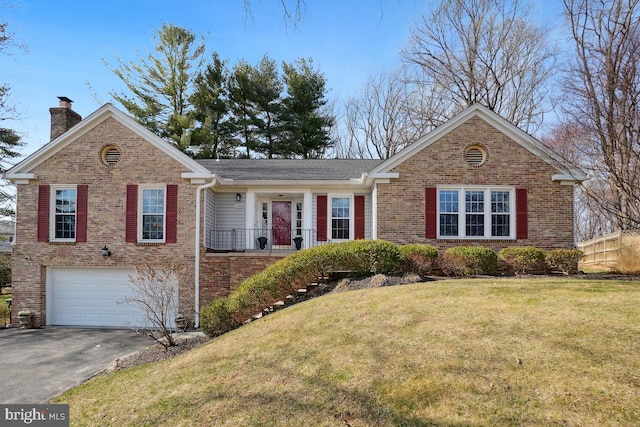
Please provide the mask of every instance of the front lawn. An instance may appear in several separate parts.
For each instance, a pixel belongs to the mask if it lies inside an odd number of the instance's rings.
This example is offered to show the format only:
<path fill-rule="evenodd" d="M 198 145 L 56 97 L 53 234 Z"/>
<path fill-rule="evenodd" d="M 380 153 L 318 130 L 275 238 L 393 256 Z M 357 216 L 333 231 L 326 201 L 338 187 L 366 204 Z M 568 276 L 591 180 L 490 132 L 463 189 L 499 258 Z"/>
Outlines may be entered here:
<path fill-rule="evenodd" d="M 56 398 L 55 403 L 70 403 L 72 425 L 164 425 L 293 426 L 446 425 L 457 426 L 532 425 L 640 425 L 640 282 L 575 278 L 528 278 L 524 279 L 473 279 L 449 280 L 330 294 L 290 307 L 224 335 L 199 348 L 169 360 L 100 376 Z"/>

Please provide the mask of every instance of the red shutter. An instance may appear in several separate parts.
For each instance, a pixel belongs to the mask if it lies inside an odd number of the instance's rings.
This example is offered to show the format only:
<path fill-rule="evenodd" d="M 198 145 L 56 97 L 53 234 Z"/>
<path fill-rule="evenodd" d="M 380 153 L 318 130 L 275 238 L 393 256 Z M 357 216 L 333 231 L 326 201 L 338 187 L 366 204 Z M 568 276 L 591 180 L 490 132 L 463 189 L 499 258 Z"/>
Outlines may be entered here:
<path fill-rule="evenodd" d="M 76 242 L 87 242 L 87 209 L 88 189 L 88 185 L 78 185 L 77 188 L 76 215 Z"/>
<path fill-rule="evenodd" d="M 125 230 L 126 236 L 125 241 L 128 242 L 133 243 L 137 242 L 137 208 L 138 186 L 134 184 L 129 184 L 126 189 L 126 206 L 125 221 L 126 219 Z"/>
<path fill-rule="evenodd" d="M 433 239 L 437 238 L 437 191 L 435 187 L 429 187 L 425 189 L 425 238 L 429 239 Z"/>
<path fill-rule="evenodd" d="M 354 239 L 365 239 L 365 196 L 361 195 L 355 195 L 354 198 Z"/>
<path fill-rule="evenodd" d="M 49 242 L 49 211 L 50 189 L 50 185 L 39 185 L 38 190 L 37 220 L 37 241 L 42 242 Z"/>
<path fill-rule="evenodd" d="M 317 195 L 317 216 L 316 221 L 317 241 L 322 242 L 327 241 L 327 195 Z"/>
<path fill-rule="evenodd" d="M 177 227 L 178 189 L 178 185 L 167 185 L 166 194 L 166 234 L 165 243 L 176 243 L 177 239 Z"/>
<path fill-rule="evenodd" d="M 516 239 L 528 239 L 528 213 L 527 190 L 525 189 L 516 189 Z"/>

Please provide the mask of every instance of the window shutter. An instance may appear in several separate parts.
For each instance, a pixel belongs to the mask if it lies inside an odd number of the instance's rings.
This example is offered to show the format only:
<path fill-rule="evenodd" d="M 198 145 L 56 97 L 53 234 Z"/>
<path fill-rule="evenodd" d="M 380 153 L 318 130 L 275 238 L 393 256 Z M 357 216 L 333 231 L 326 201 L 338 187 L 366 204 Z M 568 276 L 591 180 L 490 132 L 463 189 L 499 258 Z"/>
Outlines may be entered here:
<path fill-rule="evenodd" d="M 516 189 L 516 239 L 528 239 L 528 213 L 527 190 L 525 189 Z"/>
<path fill-rule="evenodd" d="M 87 209 L 88 189 L 88 185 L 78 185 L 77 188 L 76 213 L 76 242 L 87 242 Z"/>
<path fill-rule="evenodd" d="M 437 189 L 434 187 L 427 187 L 425 190 L 425 238 L 429 239 L 433 239 L 437 238 Z"/>
<path fill-rule="evenodd" d="M 166 243 L 176 243 L 177 239 L 177 219 L 178 197 L 177 198 L 178 190 L 178 185 L 167 185 L 166 196 Z"/>
<path fill-rule="evenodd" d="M 42 242 L 49 242 L 49 209 L 50 189 L 50 185 L 39 185 L 38 188 L 37 222 L 37 241 Z"/>
<path fill-rule="evenodd" d="M 355 195 L 354 198 L 354 239 L 365 239 L 365 195 Z"/>
<path fill-rule="evenodd" d="M 317 241 L 322 242 L 327 241 L 327 195 L 317 195 L 317 216 L 316 221 Z"/>
<path fill-rule="evenodd" d="M 131 243 L 137 242 L 137 208 L 138 186 L 134 184 L 129 184 L 126 189 L 126 197 L 125 230 L 126 236 L 125 241 Z"/>

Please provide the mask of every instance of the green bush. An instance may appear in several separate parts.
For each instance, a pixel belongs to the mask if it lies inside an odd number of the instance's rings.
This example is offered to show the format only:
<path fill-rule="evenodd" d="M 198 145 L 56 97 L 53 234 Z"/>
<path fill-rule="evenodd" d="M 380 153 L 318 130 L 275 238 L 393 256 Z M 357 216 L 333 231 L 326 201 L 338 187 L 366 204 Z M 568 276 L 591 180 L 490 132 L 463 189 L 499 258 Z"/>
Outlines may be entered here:
<path fill-rule="evenodd" d="M 423 276 L 431 274 L 434 262 L 438 255 L 438 252 L 436 248 L 427 244 L 407 244 L 398 248 L 402 257 L 401 271 L 408 273 L 414 273 Z"/>
<path fill-rule="evenodd" d="M 233 317 L 227 306 L 227 298 L 218 298 L 204 308 L 201 313 L 201 327 L 203 332 L 209 336 L 214 337 L 225 333 L 236 328 L 240 325 Z"/>
<path fill-rule="evenodd" d="M 555 249 L 547 252 L 546 255 L 546 259 L 547 263 L 551 269 L 561 271 L 564 275 L 573 274 L 577 272 L 579 262 L 584 256 L 582 251 L 575 249 L 572 250 L 568 249 Z"/>
<path fill-rule="evenodd" d="M 501 249 L 498 253 L 498 257 L 504 261 L 515 273 L 516 275 L 523 274 L 534 274 L 546 271 L 545 270 L 545 250 L 531 246 L 523 246 L 521 247 L 509 247 Z"/>
<path fill-rule="evenodd" d="M 3 259 L 0 259 L 0 288 L 7 287 L 11 285 L 11 264 Z"/>
<path fill-rule="evenodd" d="M 496 252 L 488 248 L 477 246 L 458 246 L 446 250 L 441 258 L 440 265 L 444 274 L 449 275 L 460 275 L 464 276 L 471 275 L 491 275 L 495 274 L 497 267 L 497 256 Z"/>
<path fill-rule="evenodd" d="M 315 281 L 333 271 L 351 271 L 357 274 L 388 273 L 397 271 L 403 258 L 396 245 L 389 242 L 376 240 L 358 240 L 342 243 L 333 243 L 299 251 L 270 265 L 262 271 L 250 277 L 225 299 L 213 301 L 214 307 L 207 306 L 201 315 L 201 322 L 204 332 L 210 335 L 223 333 L 233 328 L 277 301 Z"/>

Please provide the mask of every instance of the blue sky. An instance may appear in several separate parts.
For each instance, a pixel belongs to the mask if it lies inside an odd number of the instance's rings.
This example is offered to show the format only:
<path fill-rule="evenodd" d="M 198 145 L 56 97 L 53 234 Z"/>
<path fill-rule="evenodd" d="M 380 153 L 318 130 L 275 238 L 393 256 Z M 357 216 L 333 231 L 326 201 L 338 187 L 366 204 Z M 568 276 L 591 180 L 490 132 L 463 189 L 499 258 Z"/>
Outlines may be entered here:
<path fill-rule="evenodd" d="M 153 50 L 152 38 L 164 23 L 172 23 L 204 36 L 208 54 L 215 51 L 232 65 L 242 58 L 254 65 L 266 54 L 277 61 L 291 62 L 300 57 L 311 57 L 326 77 L 330 97 L 339 103 L 357 94 L 369 76 L 394 67 L 400 63 L 400 51 L 407 41 L 410 27 L 436 2 L 421 0 L 307 0 L 302 20 L 296 29 L 284 20 L 280 0 L 252 0 L 251 16 L 247 16 L 242 0 L 85 0 L 79 1 L 57 0 L 11 0 L 16 7 L 2 12 L 16 38 L 28 46 L 29 52 L 1 56 L 0 81 L 12 86 L 12 101 L 17 104 L 22 120 L 3 124 L 19 132 L 27 144 L 23 150 L 26 156 L 49 141 L 50 107 L 58 105 L 57 96 L 66 96 L 74 100 L 73 109 L 85 117 L 105 102 L 113 102 L 108 92 L 124 90 L 123 83 L 103 64 L 102 59 L 114 64 L 117 56 L 127 61 L 134 59 L 137 51 L 143 55 Z M 552 25 L 560 7 L 560 0 L 537 0 L 535 19 Z"/>

